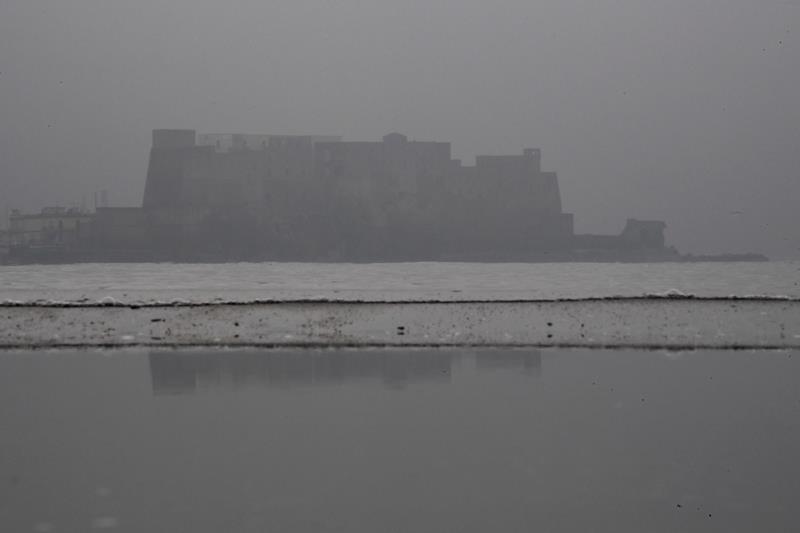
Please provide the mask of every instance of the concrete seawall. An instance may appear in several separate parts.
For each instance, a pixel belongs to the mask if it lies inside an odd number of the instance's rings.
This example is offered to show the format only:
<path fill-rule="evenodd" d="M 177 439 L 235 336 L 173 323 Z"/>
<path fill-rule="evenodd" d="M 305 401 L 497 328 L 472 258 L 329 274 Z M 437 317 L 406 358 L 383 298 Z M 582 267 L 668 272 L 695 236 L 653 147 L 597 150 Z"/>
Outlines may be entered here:
<path fill-rule="evenodd" d="M 157 305 L 0 305 L 0 348 L 24 347 L 223 346 L 550 346 L 689 348 L 800 348 L 800 300 L 765 299 L 613 298 L 576 300 L 434 302 L 350 302 L 306 301 Z"/>

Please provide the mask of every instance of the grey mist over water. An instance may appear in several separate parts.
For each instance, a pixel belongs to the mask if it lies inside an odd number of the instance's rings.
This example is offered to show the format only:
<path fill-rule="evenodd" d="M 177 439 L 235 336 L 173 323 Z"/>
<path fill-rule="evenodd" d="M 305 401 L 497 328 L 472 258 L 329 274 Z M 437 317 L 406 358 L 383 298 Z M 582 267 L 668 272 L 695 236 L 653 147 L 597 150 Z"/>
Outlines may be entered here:
<path fill-rule="evenodd" d="M 112 206 L 138 206 L 142 200 L 152 128 L 195 128 L 202 131 L 342 135 L 349 140 L 374 139 L 395 130 L 420 140 L 452 141 L 455 156 L 470 164 L 474 155 L 518 153 L 532 145 L 542 149 L 546 168 L 558 170 L 566 210 L 574 213 L 577 232 L 618 233 L 627 217 L 666 220 L 668 240 L 687 253 L 755 251 L 777 258 L 798 257 L 800 246 L 796 201 L 800 194 L 800 112 L 795 91 L 800 84 L 800 7 L 794 0 L 716 0 L 664 2 L 560 1 L 490 3 L 474 1 L 335 2 L 305 1 L 279 4 L 247 1 L 232 5 L 210 1 L 72 2 L 5 0 L 0 7 L 0 161 L 0 218 L 12 207 L 34 212 L 45 205 L 91 204 L 93 192 L 108 190 Z"/>
<path fill-rule="evenodd" d="M 795 454 L 800 442 L 800 398 L 795 380 L 800 362 L 797 352 L 672 352 L 528 350 L 207 351 L 0 353 L 0 468 L 0 529 L 7 531 L 74 531 L 96 529 L 120 531 L 409 531 L 790 531 L 800 518 L 795 502 L 800 476 Z"/>

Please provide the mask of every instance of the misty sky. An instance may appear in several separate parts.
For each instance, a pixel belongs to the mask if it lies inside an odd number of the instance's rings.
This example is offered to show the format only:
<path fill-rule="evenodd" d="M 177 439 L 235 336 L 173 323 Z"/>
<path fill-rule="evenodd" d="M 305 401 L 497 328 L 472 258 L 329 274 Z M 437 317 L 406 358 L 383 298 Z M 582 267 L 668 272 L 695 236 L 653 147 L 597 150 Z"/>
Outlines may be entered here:
<path fill-rule="evenodd" d="M 206 132 L 342 134 L 348 140 L 375 140 L 394 130 L 416 139 L 452 141 L 455 155 L 471 165 L 476 154 L 518 153 L 525 147 L 542 147 L 545 170 L 558 170 L 565 209 L 575 213 L 578 232 L 618 232 L 627 217 L 664 219 L 668 224 L 668 241 L 689 252 L 758 251 L 780 258 L 800 256 L 800 0 L 497 0 L 314 1 L 104 0 L 0 0 L 0 217 L 13 207 L 32 210 L 51 204 L 78 204 L 98 189 L 109 189 L 112 205 L 140 205 L 152 128 L 193 128 Z"/>

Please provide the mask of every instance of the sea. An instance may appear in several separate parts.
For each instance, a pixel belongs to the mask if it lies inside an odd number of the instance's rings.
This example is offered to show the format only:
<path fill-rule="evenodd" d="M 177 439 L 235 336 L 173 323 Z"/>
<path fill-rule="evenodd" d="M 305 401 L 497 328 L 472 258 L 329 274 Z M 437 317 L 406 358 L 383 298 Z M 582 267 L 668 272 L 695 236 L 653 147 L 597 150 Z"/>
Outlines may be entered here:
<path fill-rule="evenodd" d="M 800 260 L 744 263 L 441 263 L 437 262 L 362 264 L 332 263 L 230 263 L 208 264 L 136 263 L 0 266 L 0 303 L 42 303 L 63 302 L 92 304 L 97 302 L 144 303 L 200 303 L 298 300 L 383 301 L 535 300 L 628 297 L 655 295 L 689 295 L 701 298 L 742 297 L 800 298 Z"/>

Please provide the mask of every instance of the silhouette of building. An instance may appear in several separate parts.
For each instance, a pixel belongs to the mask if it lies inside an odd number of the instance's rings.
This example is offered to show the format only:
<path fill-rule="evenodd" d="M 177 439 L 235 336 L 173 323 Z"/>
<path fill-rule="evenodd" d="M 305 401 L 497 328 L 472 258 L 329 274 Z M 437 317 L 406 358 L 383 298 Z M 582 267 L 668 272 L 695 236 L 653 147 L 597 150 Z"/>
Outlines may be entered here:
<path fill-rule="evenodd" d="M 629 219 L 621 235 L 574 235 L 573 215 L 563 211 L 557 173 L 542 170 L 540 149 L 526 149 L 519 155 L 477 156 L 473 167 L 452 158 L 450 142 L 415 142 L 396 132 L 374 142 L 345 142 L 335 136 L 306 135 L 197 134 L 194 130 L 153 130 L 142 208 L 98 207 L 87 229 L 81 213 L 79 230 L 65 227 L 59 238 L 73 240 L 86 260 L 169 260 L 200 261 L 237 260 L 370 261 L 459 260 L 482 261 L 647 260 L 681 258 L 675 250 L 664 246 L 664 222 Z M 12 245 L 15 229 L 24 219 L 12 220 Z"/>
<path fill-rule="evenodd" d="M 395 132 L 376 142 L 342 142 L 338 137 L 198 134 L 191 130 L 154 130 L 143 207 L 153 249 L 192 256 L 253 257 L 300 259 L 397 260 L 463 258 L 501 258 L 540 251 L 568 249 L 572 235 L 572 215 L 563 212 L 556 173 L 541 171 L 541 152 L 532 148 L 517 156 L 478 156 L 475 166 L 465 166 L 451 157 L 451 143 L 411 141 Z"/>
<path fill-rule="evenodd" d="M 82 238 L 88 230 L 93 216 L 88 212 L 77 208 L 55 207 L 47 207 L 42 209 L 40 213 L 26 214 L 14 209 L 9 216 L 9 228 L 4 237 L 4 249 L 9 256 L 13 257 L 22 253 L 35 257 L 50 257 L 54 255 L 60 256 L 73 254 L 79 246 Z"/>

